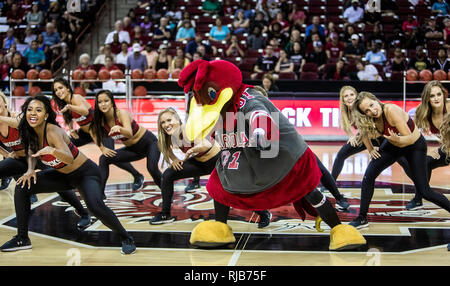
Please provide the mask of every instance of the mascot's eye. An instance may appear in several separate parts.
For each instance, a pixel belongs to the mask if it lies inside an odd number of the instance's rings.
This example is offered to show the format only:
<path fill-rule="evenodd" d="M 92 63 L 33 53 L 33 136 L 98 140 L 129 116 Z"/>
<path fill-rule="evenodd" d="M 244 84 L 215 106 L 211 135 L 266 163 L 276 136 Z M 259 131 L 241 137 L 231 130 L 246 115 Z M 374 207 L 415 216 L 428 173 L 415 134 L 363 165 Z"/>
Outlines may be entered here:
<path fill-rule="evenodd" d="M 213 101 L 216 97 L 216 90 L 214 88 L 210 87 L 209 89 L 208 87 L 208 94 Z"/>

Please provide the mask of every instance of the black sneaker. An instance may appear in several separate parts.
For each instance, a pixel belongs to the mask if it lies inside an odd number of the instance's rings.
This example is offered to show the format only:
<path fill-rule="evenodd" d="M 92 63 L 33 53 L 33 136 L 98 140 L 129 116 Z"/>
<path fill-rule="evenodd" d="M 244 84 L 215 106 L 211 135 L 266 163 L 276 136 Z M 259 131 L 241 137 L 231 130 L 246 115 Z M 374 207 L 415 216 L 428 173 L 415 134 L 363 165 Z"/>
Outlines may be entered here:
<path fill-rule="evenodd" d="M 171 215 L 164 214 L 161 212 L 160 212 L 149 221 L 150 224 L 155 225 L 170 223 L 172 223 L 174 220 L 175 222 L 175 217 L 169 216 Z"/>
<path fill-rule="evenodd" d="M 185 191 L 187 193 L 191 192 L 192 190 L 201 188 L 200 183 L 200 181 L 198 180 L 194 180 L 186 186 Z"/>
<path fill-rule="evenodd" d="M 258 212 L 260 219 L 258 224 L 258 228 L 265 228 L 265 227 L 269 226 L 272 216 L 272 215 L 269 211 L 265 210 L 267 211 Z"/>
<path fill-rule="evenodd" d="M 136 246 L 133 239 L 132 238 L 128 238 L 122 241 L 122 246 L 121 253 L 124 254 L 132 254 L 136 252 Z"/>
<path fill-rule="evenodd" d="M 360 229 L 369 227 L 369 224 L 366 217 L 360 216 L 359 216 L 351 222 L 348 224 L 350 225 L 356 228 L 356 229 Z"/>
<path fill-rule="evenodd" d="M 138 175 L 138 176 L 134 178 L 134 181 L 132 185 L 132 190 L 135 191 L 141 189 L 143 186 L 144 180 L 144 176 L 141 174 Z"/>
<path fill-rule="evenodd" d="M 9 185 L 12 179 L 13 178 L 10 177 L 2 179 L 2 184 L 0 186 L 0 190 L 3 190 L 9 187 Z"/>
<path fill-rule="evenodd" d="M 32 194 L 30 197 L 30 200 L 31 204 L 36 203 L 38 200 L 38 198 L 36 194 Z"/>
<path fill-rule="evenodd" d="M 77 227 L 81 229 L 84 229 L 90 226 L 92 221 L 91 216 L 88 214 L 84 215 L 82 215 L 79 220 L 77 224 Z"/>
<path fill-rule="evenodd" d="M 407 211 L 408 210 L 415 210 L 423 208 L 423 204 L 422 201 L 418 201 L 414 199 L 413 199 L 407 203 L 405 207 Z"/>
<path fill-rule="evenodd" d="M 29 238 L 21 238 L 17 235 L 16 235 L 9 241 L 3 244 L 0 248 L 2 252 L 11 252 L 21 250 L 31 249 L 32 247 L 31 242 Z"/>
<path fill-rule="evenodd" d="M 342 199 L 336 200 L 336 206 L 338 209 L 347 210 L 350 206 L 350 205 L 347 200 L 346 198 L 342 197 L 340 198 Z"/>

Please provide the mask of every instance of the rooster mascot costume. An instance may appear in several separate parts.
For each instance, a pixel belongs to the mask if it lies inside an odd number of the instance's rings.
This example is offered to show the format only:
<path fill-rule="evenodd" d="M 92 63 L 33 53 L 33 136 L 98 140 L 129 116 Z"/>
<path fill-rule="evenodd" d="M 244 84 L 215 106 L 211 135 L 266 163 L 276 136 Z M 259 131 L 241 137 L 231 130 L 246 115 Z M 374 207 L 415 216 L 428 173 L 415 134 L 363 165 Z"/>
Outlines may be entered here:
<path fill-rule="evenodd" d="M 186 94 L 192 94 L 188 106 L 189 114 L 186 124 L 186 135 L 190 141 L 207 138 L 214 138 L 222 148 L 220 156 L 206 186 L 208 192 L 214 201 L 215 221 L 204 221 L 197 225 L 191 233 L 190 243 L 196 247 L 221 247 L 235 242 L 235 237 L 227 222 L 230 207 L 255 211 L 275 208 L 292 203 L 303 220 L 306 212 L 318 216 L 331 227 L 329 250 L 343 250 L 354 249 L 366 244 L 366 240 L 353 226 L 341 224 L 333 206 L 317 188 L 321 175 L 315 156 L 296 129 L 267 98 L 261 88 L 242 83 L 242 73 L 234 64 L 221 60 L 208 61 L 196 60 L 182 70 L 178 82 Z"/>

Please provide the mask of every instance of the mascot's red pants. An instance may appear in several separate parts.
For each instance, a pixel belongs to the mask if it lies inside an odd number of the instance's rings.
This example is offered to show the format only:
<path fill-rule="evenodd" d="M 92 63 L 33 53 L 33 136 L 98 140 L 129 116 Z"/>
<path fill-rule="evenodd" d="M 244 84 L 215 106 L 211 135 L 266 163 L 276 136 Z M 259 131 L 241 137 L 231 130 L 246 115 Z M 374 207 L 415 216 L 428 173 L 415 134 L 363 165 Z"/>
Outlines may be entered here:
<path fill-rule="evenodd" d="M 303 209 L 312 216 L 317 216 L 316 210 L 304 200 L 301 199 L 316 188 L 320 181 L 322 174 L 318 166 L 315 155 L 308 147 L 304 154 L 301 156 L 292 169 L 279 183 L 264 191 L 249 195 L 233 194 L 228 192 L 223 188 L 215 168 L 211 175 L 206 186 L 208 192 L 212 198 L 223 205 L 232 207 L 238 209 L 243 209 L 255 211 L 262 210 L 268 210 L 292 203 L 303 220 L 305 216 Z"/>

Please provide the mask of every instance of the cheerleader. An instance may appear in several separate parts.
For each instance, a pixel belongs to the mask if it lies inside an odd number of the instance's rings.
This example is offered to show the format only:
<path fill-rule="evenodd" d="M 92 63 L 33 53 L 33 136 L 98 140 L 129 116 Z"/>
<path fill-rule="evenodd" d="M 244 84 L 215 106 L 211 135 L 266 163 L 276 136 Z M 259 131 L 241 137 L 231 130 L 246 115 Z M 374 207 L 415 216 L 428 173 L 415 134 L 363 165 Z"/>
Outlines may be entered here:
<path fill-rule="evenodd" d="M 68 81 L 63 78 L 56 78 L 53 83 L 53 100 L 55 103 L 57 108 L 63 115 L 65 123 L 70 128 L 70 138 L 74 145 L 78 147 L 91 143 L 93 140 L 89 132 L 89 128 L 94 116 L 94 111 L 91 106 L 83 96 L 79 94 L 74 94 Z M 128 162 L 120 162 L 116 164 L 120 168 L 132 174 L 134 178 L 132 189 L 137 190 L 142 187 L 144 180 L 144 176 L 140 173 Z M 114 140 L 109 137 L 105 137 L 101 149 L 102 154 L 103 153 L 108 151 L 104 148 L 114 149 Z M 81 127 L 76 130 L 73 128 L 75 122 Z"/>
<path fill-rule="evenodd" d="M 108 227 L 118 234 L 122 241 L 122 253 L 129 254 L 135 252 L 136 248 L 133 240 L 123 227 L 113 212 L 105 204 L 102 199 L 101 182 L 101 176 L 98 166 L 84 155 L 70 140 L 64 130 L 60 128 L 56 120 L 56 114 L 52 108 L 50 100 L 46 96 L 39 95 L 27 99 L 22 107 L 23 116 L 20 121 L 19 126 L 20 133 L 27 157 L 28 163 L 28 170 L 17 182 L 14 199 L 17 221 L 17 235 L 0 247 L 1 251 L 14 251 L 32 248 L 31 242 L 28 236 L 28 224 L 31 213 L 29 196 L 32 194 L 56 191 L 67 191 L 77 188 L 84 200 L 89 210 Z M 37 159 L 50 168 L 37 172 L 34 169 Z"/>
<path fill-rule="evenodd" d="M 425 85 L 421 97 L 421 102 L 416 109 L 414 121 L 417 127 L 421 129 L 424 134 L 429 135 L 433 134 L 439 137 L 439 127 L 443 122 L 448 110 L 450 109 L 450 101 L 447 100 L 448 95 L 446 90 L 439 81 L 431 81 Z M 427 172 L 428 182 L 431 178 L 431 171 L 439 167 L 448 166 L 450 161 L 441 147 L 435 148 L 428 150 L 428 154 L 426 158 Z M 411 201 L 407 203 L 406 208 L 408 210 L 415 210 L 423 207 L 422 198 L 420 193 L 416 192 L 415 196 Z"/>
<path fill-rule="evenodd" d="M 117 163 L 131 162 L 146 158 L 147 160 L 147 169 L 155 182 L 157 186 L 161 188 L 161 171 L 159 170 L 158 163 L 160 155 L 158 148 L 157 139 L 155 135 L 138 124 L 125 109 L 117 109 L 112 93 L 108 90 L 101 90 L 96 94 L 94 116 L 90 129 L 95 143 L 103 150 L 99 161 L 99 165 L 102 176 L 102 187 L 104 190 L 109 174 L 109 165 Z M 116 150 L 105 147 L 102 143 L 104 138 L 109 136 L 116 140 L 121 140 L 125 147 Z"/>
<path fill-rule="evenodd" d="M 20 118 L 14 113 L 9 111 L 8 108 L 6 96 L 0 91 L 0 140 L 2 145 L 7 148 L 0 147 L 0 153 L 4 156 L 4 160 L 0 161 L 0 177 L 2 180 L 13 177 L 17 179 L 26 172 L 28 167 L 25 152 L 25 148 L 20 137 L 18 128 Z M 83 229 L 87 227 L 91 224 L 91 218 L 89 214 L 79 201 L 74 191 L 70 189 L 70 191 L 59 193 L 60 197 L 74 207 L 76 213 L 81 217 L 77 224 L 79 228 Z M 37 201 L 37 197 L 35 193 L 30 196 L 30 202 L 33 203 Z M 46 169 L 44 165 L 40 164 L 36 167 L 40 169 Z"/>
<path fill-rule="evenodd" d="M 425 164 L 427 147 L 426 142 L 411 118 L 409 118 L 408 114 L 395 104 L 385 104 L 381 102 L 372 94 L 368 92 L 361 92 L 357 97 L 352 108 L 356 125 L 369 152 L 372 158 L 366 170 L 362 183 L 360 209 L 358 217 L 349 224 L 357 228 L 368 227 L 367 215 L 374 190 L 374 184 L 375 180 L 382 171 L 391 165 L 403 156 L 409 164 L 412 178 L 416 189 L 423 197 L 450 212 L 450 202 L 443 194 L 431 191 L 429 187 L 427 176 L 427 168 Z M 386 139 L 377 150 L 372 147 L 369 139 L 378 137 L 382 134 Z"/>

